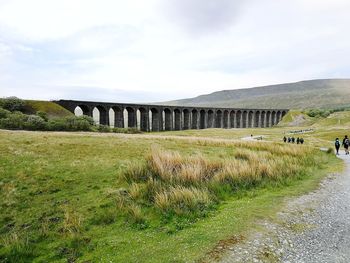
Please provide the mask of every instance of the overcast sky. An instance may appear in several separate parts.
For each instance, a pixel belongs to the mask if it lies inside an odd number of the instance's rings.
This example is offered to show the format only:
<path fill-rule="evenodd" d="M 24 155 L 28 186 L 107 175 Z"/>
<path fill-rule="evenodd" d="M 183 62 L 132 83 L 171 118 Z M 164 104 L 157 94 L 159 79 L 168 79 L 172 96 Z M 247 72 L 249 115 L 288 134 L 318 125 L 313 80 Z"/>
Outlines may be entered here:
<path fill-rule="evenodd" d="M 158 101 L 190 97 L 225 89 L 233 89 L 319 78 L 350 78 L 350 0 L 146 0 L 0 0 L 0 97 L 13 95 L 24 98 L 43 99 L 80 99 L 127 102 Z"/>

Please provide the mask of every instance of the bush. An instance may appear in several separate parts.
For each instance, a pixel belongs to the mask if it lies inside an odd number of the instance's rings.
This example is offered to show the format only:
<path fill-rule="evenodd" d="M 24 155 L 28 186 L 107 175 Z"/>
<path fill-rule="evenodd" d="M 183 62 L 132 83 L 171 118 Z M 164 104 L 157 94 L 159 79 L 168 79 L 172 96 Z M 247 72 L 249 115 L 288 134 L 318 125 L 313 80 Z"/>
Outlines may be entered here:
<path fill-rule="evenodd" d="M 0 99 L 0 106 L 3 108 L 12 112 L 15 111 L 23 111 L 25 106 L 25 101 L 22 100 L 16 97 L 7 97 L 9 98 L 4 98 Z"/>
<path fill-rule="evenodd" d="M 111 132 L 111 128 L 109 126 L 105 125 L 98 125 L 97 131 L 98 130 L 100 132 Z"/>
<path fill-rule="evenodd" d="M 20 112 L 15 112 L 13 113 L 8 115 L 7 118 L 1 119 L 0 120 L 0 127 L 6 129 L 24 129 L 25 125 L 26 120 L 27 122 L 28 116 Z"/>
<path fill-rule="evenodd" d="M 91 126 L 95 125 L 95 123 L 92 117 L 85 115 L 81 115 L 83 116 L 79 116 L 79 119 L 87 121 Z"/>
<path fill-rule="evenodd" d="M 80 117 L 74 116 L 69 116 L 71 117 L 59 118 L 49 120 L 48 125 L 49 130 L 54 131 L 90 131 L 92 126 L 89 117 L 85 116 L 78 116 Z"/>
<path fill-rule="evenodd" d="M 111 130 L 115 133 L 120 133 L 131 134 L 135 134 L 142 133 L 141 131 L 135 128 L 114 128 Z"/>
<path fill-rule="evenodd" d="M 46 130 L 48 129 L 48 125 L 47 123 L 44 119 L 39 116 L 34 115 L 30 115 L 24 124 L 24 129 L 31 130 Z"/>
<path fill-rule="evenodd" d="M 48 121 L 48 117 L 47 113 L 42 111 L 39 111 L 35 114 L 40 117 L 47 122 Z"/>
<path fill-rule="evenodd" d="M 0 107 L 0 119 L 3 119 L 8 117 L 11 112 L 7 110 Z"/>

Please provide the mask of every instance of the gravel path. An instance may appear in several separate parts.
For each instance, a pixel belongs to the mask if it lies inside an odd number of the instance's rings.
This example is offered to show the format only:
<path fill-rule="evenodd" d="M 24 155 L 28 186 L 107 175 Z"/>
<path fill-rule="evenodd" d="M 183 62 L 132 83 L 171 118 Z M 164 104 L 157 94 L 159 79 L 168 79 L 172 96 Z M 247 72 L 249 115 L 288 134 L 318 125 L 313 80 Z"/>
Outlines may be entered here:
<path fill-rule="evenodd" d="M 222 260 L 223 263 L 234 262 L 260 262 L 321 263 L 325 262 L 330 263 L 350 262 L 350 156 L 340 155 L 346 164 L 346 170 L 343 174 L 329 175 L 322 183 L 320 189 L 307 195 L 302 196 L 289 202 L 284 210 L 278 214 L 278 223 L 263 222 L 263 231 L 250 236 L 245 243 L 231 247 Z"/>

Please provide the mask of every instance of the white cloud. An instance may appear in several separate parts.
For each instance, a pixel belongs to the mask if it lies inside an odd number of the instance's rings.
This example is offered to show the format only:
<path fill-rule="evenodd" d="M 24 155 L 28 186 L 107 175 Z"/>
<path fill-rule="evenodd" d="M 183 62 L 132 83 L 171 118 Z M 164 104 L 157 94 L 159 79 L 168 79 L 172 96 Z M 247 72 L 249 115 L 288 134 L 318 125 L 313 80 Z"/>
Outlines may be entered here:
<path fill-rule="evenodd" d="M 85 90 L 89 90 L 90 99 L 96 91 L 96 97 L 101 97 L 97 90 L 114 97 L 110 100 L 119 100 L 116 91 L 123 93 L 123 98 L 151 100 L 158 100 L 187 97 L 224 89 L 230 89 L 315 78 L 348 77 L 350 72 L 350 64 L 347 59 L 350 55 L 350 37 L 347 33 L 350 22 L 350 2 L 346 0 L 311 0 L 279 1 L 271 0 L 227 1 L 172 0 L 166 2 L 159 0 L 142 1 L 138 0 L 121 1 L 103 0 L 30 0 L 0 0 L 0 96 L 7 95 L 47 99 L 65 97 L 72 93 L 68 91 L 74 88 L 74 97 L 81 93 L 81 100 L 87 97 Z M 152 95 L 138 97 L 137 92 Z"/>

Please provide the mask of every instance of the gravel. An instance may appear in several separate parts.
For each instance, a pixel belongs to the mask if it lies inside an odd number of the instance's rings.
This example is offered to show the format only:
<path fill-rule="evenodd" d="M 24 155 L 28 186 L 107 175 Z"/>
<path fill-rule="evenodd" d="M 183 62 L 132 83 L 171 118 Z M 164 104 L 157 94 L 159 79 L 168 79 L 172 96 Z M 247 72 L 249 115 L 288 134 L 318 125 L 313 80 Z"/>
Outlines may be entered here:
<path fill-rule="evenodd" d="M 259 262 L 322 263 L 327 262 L 338 263 L 342 262 L 346 263 L 350 262 L 350 156 L 340 155 L 346 164 L 346 171 L 342 174 L 337 174 L 329 175 L 321 184 L 319 189 L 311 193 L 289 201 L 284 210 L 279 213 L 277 222 L 264 222 L 260 223 L 263 230 L 248 237 L 244 243 L 230 247 L 228 251 L 221 260 L 222 263 L 237 262 Z"/>

